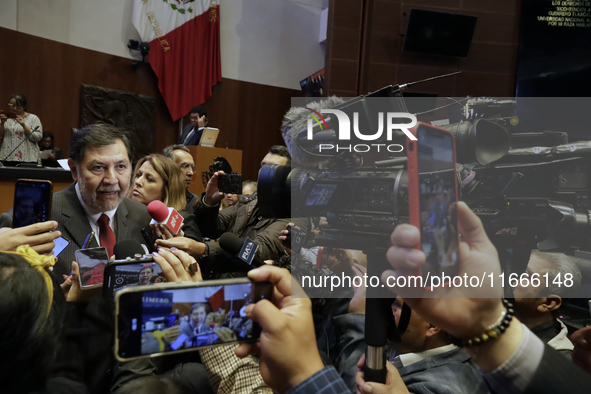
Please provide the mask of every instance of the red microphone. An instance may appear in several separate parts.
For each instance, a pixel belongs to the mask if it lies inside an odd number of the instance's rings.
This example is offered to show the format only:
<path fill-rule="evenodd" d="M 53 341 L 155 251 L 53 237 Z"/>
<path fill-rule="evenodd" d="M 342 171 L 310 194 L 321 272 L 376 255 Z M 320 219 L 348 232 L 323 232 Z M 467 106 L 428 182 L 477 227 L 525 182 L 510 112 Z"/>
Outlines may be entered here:
<path fill-rule="evenodd" d="M 150 224 L 162 224 L 166 226 L 170 231 L 176 235 L 179 233 L 183 220 L 182 216 L 177 212 L 174 208 L 168 207 L 162 202 L 158 200 L 154 200 L 148 204 L 147 208 L 148 212 L 153 219 Z"/>

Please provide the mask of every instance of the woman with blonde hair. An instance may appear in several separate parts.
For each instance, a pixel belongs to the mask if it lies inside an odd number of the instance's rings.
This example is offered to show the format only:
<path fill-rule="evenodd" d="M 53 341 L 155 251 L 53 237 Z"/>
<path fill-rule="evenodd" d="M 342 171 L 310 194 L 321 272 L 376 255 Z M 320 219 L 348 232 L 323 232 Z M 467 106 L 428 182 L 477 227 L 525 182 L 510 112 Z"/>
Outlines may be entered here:
<path fill-rule="evenodd" d="M 127 194 L 128 197 L 147 206 L 151 202 L 155 200 L 160 200 L 167 206 L 179 211 L 183 210 L 186 204 L 185 193 L 185 181 L 180 167 L 171 159 L 159 154 L 152 154 L 142 158 L 137 163 L 132 178 L 132 185 Z"/>

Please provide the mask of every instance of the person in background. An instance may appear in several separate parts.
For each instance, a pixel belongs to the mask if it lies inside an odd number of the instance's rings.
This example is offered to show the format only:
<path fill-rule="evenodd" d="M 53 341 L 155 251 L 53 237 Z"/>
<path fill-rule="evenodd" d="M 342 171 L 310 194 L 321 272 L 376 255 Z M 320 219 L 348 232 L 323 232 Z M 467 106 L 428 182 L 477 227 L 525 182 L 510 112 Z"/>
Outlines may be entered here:
<path fill-rule="evenodd" d="M 256 192 L 257 190 L 257 182 L 252 180 L 247 180 L 243 182 L 243 186 L 242 193 L 244 195 L 250 195 Z"/>
<path fill-rule="evenodd" d="M 58 160 L 63 159 L 63 154 L 60 148 L 54 147 L 54 134 L 48 131 L 44 131 L 39 145 L 40 151 L 51 150 L 47 159 L 41 159 L 42 165 L 45 167 L 60 167 Z"/>
<path fill-rule="evenodd" d="M 190 124 L 185 127 L 178 141 L 178 144 L 187 145 L 198 145 L 200 141 L 204 128 L 208 126 L 207 115 L 207 110 L 202 106 L 196 106 L 191 109 L 190 116 Z"/>
<path fill-rule="evenodd" d="M 161 200 L 167 207 L 172 207 L 178 211 L 184 210 L 186 204 L 185 193 L 185 181 L 181 169 L 174 161 L 159 154 L 153 154 L 140 159 L 137 163 L 132 178 L 133 183 L 128 192 L 128 197 L 147 206 L 151 202 L 155 200 Z"/>
<path fill-rule="evenodd" d="M 195 170 L 195 163 L 190 151 L 185 145 L 176 144 L 166 147 L 161 154 L 175 161 L 180 167 L 185 179 L 186 186 L 186 190 L 185 194 L 187 203 L 184 210 L 192 211 L 195 204 L 198 198 L 197 196 L 188 190 L 192 182 Z"/>
<path fill-rule="evenodd" d="M 8 107 L 16 113 L 15 118 L 10 120 L 5 114 L 0 114 L 0 139 L 4 139 L 0 151 L 0 159 L 6 165 L 15 165 L 21 162 L 38 163 L 39 147 L 37 144 L 42 138 L 42 126 L 39 118 L 35 115 L 27 112 L 27 101 L 24 95 L 17 93 L 11 95 L 9 99 Z"/>
<path fill-rule="evenodd" d="M 221 201 L 220 206 L 220 210 L 222 210 L 234 205 L 238 202 L 238 195 L 236 194 L 226 193 L 224 198 Z"/>
<path fill-rule="evenodd" d="M 227 208 L 236 204 L 239 200 L 239 195 L 229 193 L 225 193 L 225 197 L 221 202 L 220 210 Z M 244 196 L 249 196 L 257 191 L 257 182 L 251 180 L 243 181 L 242 194 Z"/>
<path fill-rule="evenodd" d="M 516 286 L 513 291 L 515 304 L 515 316 L 545 343 L 566 356 L 570 359 L 574 346 L 567 336 L 569 331 L 566 326 L 558 317 L 560 308 L 563 304 L 563 300 L 576 293 L 580 285 L 581 279 L 581 273 L 579 269 L 569 256 L 562 253 L 548 253 L 533 249 L 526 270 L 528 277 L 533 279 L 525 287 L 523 281 Z M 571 286 L 563 286 L 557 285 L 556 278 L 567 278 L 569 274 L 572 279 Z M 544 282 L 544 275 L 548 275 L 549 279 L 547 288 Z M 539 284 L 535 287 L 535 278 L 541 279 Z"/>

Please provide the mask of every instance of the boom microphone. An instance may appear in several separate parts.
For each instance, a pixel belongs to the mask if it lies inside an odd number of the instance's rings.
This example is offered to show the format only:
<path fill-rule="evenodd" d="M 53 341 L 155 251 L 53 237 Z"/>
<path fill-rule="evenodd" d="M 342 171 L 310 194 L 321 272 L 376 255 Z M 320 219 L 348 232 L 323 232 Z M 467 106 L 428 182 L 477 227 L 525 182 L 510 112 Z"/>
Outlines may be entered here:
<path fill-rule="evenodd" d="M 158 200 L 154 200 L 148 204 L 147 208 L 148 212 L 153 219 L 151 224 L 162 224 L 166 226 L 170 231 L 176 235 L 179 233 L 183 220 L 182 216 L 177 212 L 174 208 L 168 207 L 162 202 Z"/>
<path fill-rule="evenodd" d="M 219 244 L 222 249 L 234 257 L 240 258 L 239 255 L 245 244 L 240 238 L 235 235 L 227 232 L 222 234 L 219 240 Z M 258 267 L 265 265 L 264 261 L 255 254 L 252 259 L 251 266 Z"/>
<path fill-rule="evenodd" d="M 292 107 L 284 116 L 281 129 L 283 138 L 290 153 L 293 165 L 309 167 L 324 161 L 328 158 L 326 157 L 321 157 L 305 152 L 298 144 L 298 139 L 300 131 L 307 129 L 308 121 L 310 117 L 311 110 L 319 112 L 321 109 L 332 108 L 345 101 L 342 99 L 334 96 L 327 99 L 310 103 L 305 107 Z M 327 134 L 331 134 L 337 131 L 330 130 L 323 130 L 322 133 Z"/>

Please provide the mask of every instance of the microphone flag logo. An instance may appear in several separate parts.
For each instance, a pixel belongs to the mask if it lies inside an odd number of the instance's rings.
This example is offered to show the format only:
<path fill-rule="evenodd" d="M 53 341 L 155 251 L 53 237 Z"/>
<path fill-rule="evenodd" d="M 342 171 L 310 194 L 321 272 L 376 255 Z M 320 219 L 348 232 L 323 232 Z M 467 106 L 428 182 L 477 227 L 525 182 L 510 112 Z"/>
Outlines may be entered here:
<path fill-rule="evenodd" d="M 247 237 L 238 255 L 241 260 L 250 265 L 251 265 L 254 258 L 255 254 L 258 249 L 259 245 L 249 238 Z"/>

